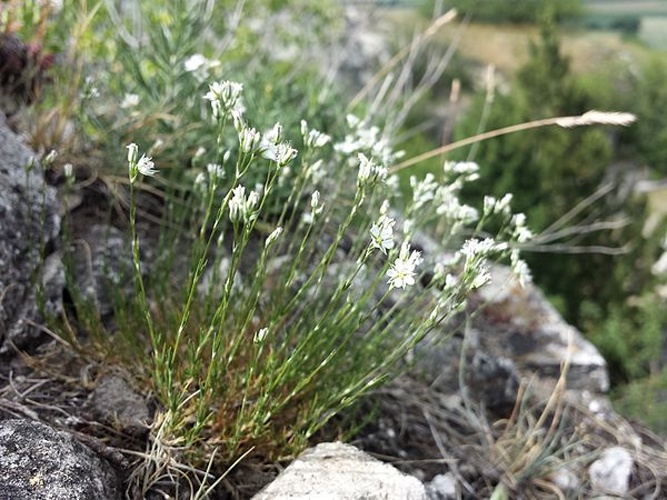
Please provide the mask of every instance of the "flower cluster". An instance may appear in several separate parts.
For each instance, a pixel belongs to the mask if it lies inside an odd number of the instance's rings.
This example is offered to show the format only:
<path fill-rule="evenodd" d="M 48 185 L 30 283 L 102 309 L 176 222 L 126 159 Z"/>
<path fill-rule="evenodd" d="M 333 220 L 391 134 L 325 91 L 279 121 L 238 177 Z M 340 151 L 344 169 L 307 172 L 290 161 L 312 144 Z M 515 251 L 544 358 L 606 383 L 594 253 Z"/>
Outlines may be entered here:
<path fill-rule="evenodd" d="M 364 153 L 378 159 L 381 164 L 390 165 L 403 156 L 404 152 L 394 152 L 387 138 L 380 135 L 380 129 L 376 126 L 367 127 L 364 122 L 354 115 L 347 115 L 347 124 L 351 131 L 345 138 L 343 142 L 334 145 L 335 151 L 351 157 L 356 153 Z"/>
<path fill-rule="evenodd" d="M 307 148 L 319 149 L 331 142 L 331 137 L 315 129 L 309 129 L 306 120 L 301 120 L 300 124 L 301 128 L 301 132 L 304 144 Z"/>
<path fill-rule="evenodd" d="M 398 256 L 387 271 L 387 275 L 389 278 L 388 283 L 391 288 L 399 288 L 404 289 L 415 284 L 415 267 L 421 263 L 421 252 L 414 250 L 410 252 L 410 244 L 405 240 L 402 245 Z"/>
<path fill-rule="evenodd" d="M 241 221 L 246 223 L 257 217 L 256 209 L 260 200 L 259 192 L 252 191 L 246 196 L 244 186 L 240 185 L 231 190 L 233 195 L 229 202 L 229 217 L 231 221 L 235 223 Z"/>
<path fill-rule="evenodd" d="M 371 249 L 376 248 L 386 255 L 388 251 L 395 247 L 395 243 L 393 233 L 393 228 L 395 224 L 395 220 L 385 215 L 381 215 L 380 219 L 375 223 L 372 226 L 370 230 L 371 238 Z"/>
<path fill-rule="evenodd" d="M 210 101 L 214 119 L 219 119 L 230 114 L 240 116 L 244 113 L 244 109 L 241 96 L 242 96 L 243 86 L 241 83 L 229 81 L 223 81 L 219 82 L 215 82 L 209 85 L 209 91 L 205 94 L 204 98 Z"/>
<path fill-rule="evenodd" d="M 359 187 L 369 184 L 373 184 L 379 181 L 385 180 L 387 176 L 387 170 L 384 166 L 376 164 L 363 153 L 358 153 L 357 157 L 359 162 L 359 167 L 357 181 Z"/>

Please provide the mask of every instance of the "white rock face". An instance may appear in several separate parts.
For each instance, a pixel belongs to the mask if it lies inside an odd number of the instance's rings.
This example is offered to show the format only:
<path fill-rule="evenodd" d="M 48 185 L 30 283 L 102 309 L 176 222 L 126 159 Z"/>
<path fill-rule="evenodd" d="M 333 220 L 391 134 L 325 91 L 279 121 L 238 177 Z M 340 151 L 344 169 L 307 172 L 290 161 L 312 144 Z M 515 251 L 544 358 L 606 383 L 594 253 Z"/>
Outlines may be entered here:
<path fill-rule="evenodd" d="M 592 463 L 589 469 L 589 474 L 593 487 L 603 492 L 624 497 L 628 494 L 630 476 L 634 465 L 632 457 L 628 451 L 620 447 L 612 447 L 604 451 L 599 459 Z"/>
<path fill-rule="evenodd" d="M 322 443 L 306 451 L 301 455 L 280 474 L 277 479 L 252 498 L 255 500 L 307 500 L 386 500 L 390 499 L 413 500 L 424 500 L 428 498 L 424 487 L 420 481 L 414 477 L 403 474 L 391 465 L 380 462 L 351 445 L 337 443 Z"/>

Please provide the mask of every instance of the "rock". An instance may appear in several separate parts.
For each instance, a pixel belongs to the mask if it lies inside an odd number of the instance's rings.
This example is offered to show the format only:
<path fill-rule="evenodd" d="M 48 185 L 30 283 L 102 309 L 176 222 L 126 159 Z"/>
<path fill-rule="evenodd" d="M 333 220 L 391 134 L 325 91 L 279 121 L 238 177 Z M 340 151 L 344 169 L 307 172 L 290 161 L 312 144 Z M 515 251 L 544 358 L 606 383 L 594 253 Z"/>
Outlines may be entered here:
<path fill-rule="evenodd" d="M 567 495 L 575 495 L 581 486 L 581 482 L 577 474 L 571 468 L 565 467 L 561 467 L 553 473 L 550 477 L 551 482 Z"/>
<path fill-rule="evenodd" d="M 609 391 L 609 380 L 605 360 L 593 345 L 585 339 L 581 333 L 566 322 L 535 285 L 529 284 L 522 288 L 507 267 L 496 266 L 492 269 L 492 282 L 481 290 L 479 298 L 484 307 L 475 326 L 482 332 L 483 344 L 487 350 L 512 359 L 522 373 L 536 374 L 545 379 L 558 379 L 564 362 L 568 362 L 567 377 L 567 388 L 601 394 Z"/>
<path fill-rule="evenodd" d="M 35 155 L 6 124 L 4 117 L 0 115 L 0 354 L 10 354 L 16 348 L 29 350 L 36 346 L 36 340 L 45 334 L 33 324 L 42 322 L 41 312 L 37 302 L 42 302 L 48 314 L 58 314 L 62 308 L 61 298 L 64 274 L 58 258 L 52 258 L 46 265 L 42 265 L 60 229 L 60 215 L 55 190 L 45 184 L 41 169 Z M 43 285 L 41 292 L 35 291 L 35 284 L 41 281 Z"/>
<path fill-rule="evenodd" d="M 150 420 L 149 409 L 144 399 L 123 379 L 117 376 L 110 375 L 104 378 L 96 389 L 91 393 L 85 406 L 92 414 L 95 419 L 107 425 L 112 426 L 126 433 L 138 436 L 147 433 L 147 425 Z"/>
<path fill-rule="evenodd" d="M 94 224 L 81 234 L 75 246 L 71 249 L 73 262 L 73 278 L 78 291 L 84 299 L 92 302 L 99 313 L 103 317 L 113 312 L 114 306 L 114 294 L 119 292 L 128 297 L 134 292 L 133 279 L 133 265 L 130 240 L 128 236 L 115 227 L 104 224 Z"/>
<path fill-rule="evenodd" d="M 424 486 L 416 478 L 403 474 L 389 464 L 385 464 L 371 457 L 353 446 L 337 442 L 335 443 L 322 443 L 304 452 L 278 476 L 278 478 L 253 497 L 253 500 L 308 499 L 357 500 L 362 498 L 366 500 L 376 500 L 392 498 L 404 500 L 423 500 L 427 498 Z"/>
<path fill-rule="evenodd" d="M 580 403 L 598 405 L 602 410 L 608 407 L 604 394 L 609 390 L 609 380 L 605 360 L 578 330 L 566 323 L 537 287 L 532 284 L 521 287 L 508 268 L 497 265 L 492 267 L 492 281 L 471 298 L 472 316 L 467 326 L 449 324 L 427 336 L 415 349 L 417 362 L 412 373 L 443 393 L 455 393 L 459 391 L 460 365 L 461 358 L 466 362 L 463 372 L 466 392 L 476 401 L 504 416 L 514 406 L 520 381 L 530 379 L 532 395 L 542 399 L 549 397 L 560 375 L 562 366 L 567 365 L 567 398 Z M 457 327 L 467 331 L 452 336 Z M 466 356 L 462 358 L 461 353 L 465 346 Z"/>
<path fill-rule="evenodd" d="M 591 464 L 588 470 L 590 478 L 593 488 L 601 492 L 617 495 L 620 497 L 628 496 L 630 476 L 634 465 L 634 461 L 630 453 L 625 449 L 621 447 L 613 447 L 607 449 L 602 453 L 601 457 Z"/>
<path fill-rule="evenodd" d="M 429 500 L 452 500 L 458 498 L 458 489 L 456 480 L 451 472 L 444 474 L 438 474 L 427 484 L 426 489 Z"/>
<path fill-rule="evenodd" d="M 119 477 L 114 469 L 106 462 L 66 432 L 57 431 L 44 423 L 17 419 L 0 421 L 0 498 L 15 500 L 120 500 L 121 494 Z"/>

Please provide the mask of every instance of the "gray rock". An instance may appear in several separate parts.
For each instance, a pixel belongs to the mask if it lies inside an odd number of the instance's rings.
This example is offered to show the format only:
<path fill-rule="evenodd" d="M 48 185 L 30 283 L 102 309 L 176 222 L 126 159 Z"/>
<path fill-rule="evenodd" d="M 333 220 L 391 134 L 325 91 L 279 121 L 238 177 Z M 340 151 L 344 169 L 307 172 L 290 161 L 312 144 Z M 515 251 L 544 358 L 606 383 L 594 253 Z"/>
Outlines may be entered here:
<path fill-rule="evenodd" d="M 60 215 L 55 190 L 45 184 L 41 167 L 37 161 L 36 156 L 6 124 L 4 116 L 0 114 L 0 354 L 6 354 L 14 349 L 9 342 L 20 349 L 33 347 L 36 339 L 44 334 L 41 330 L 30 325 L 41 322 L 39 302 L 43 304 L 48 313 L 55 314 L 60 311 L 62 286 L 64 275 L 58 260 L 52 260 L 48 266 L 42 266 L 49 245 L 57 237 L 60 227 Z M 35 291 L 40 281 L 45 285 L 41 290 Z"/>
<path fill-rule="evenodd" d="M 444 474 L 438 474 L 428 483 L 426 487 L 429 500 L 452 500 L 458 497 L 458 489 L 456 480 L 451 472 Z"/>
<path fill-rule="evenodd" d="M 273 482 L 252 498 L 254 500 L 307 499 L 356 500 L 360 499 L 371 500 L 391 499 L 412 500 L 424 500 L 428 498 L 424 487 L 421 482 L 414 477 L 403 474 L 389 464 L 385 464 L 371 457 L 353 446 L 339 443 L 322 443 L 304 452 Z"/>
<path fill-rule="evenodd" d="M 577 329 L 566 323 L 537 287 L 530 283 L 522 288 L 505 266 L 493 266 L 491 282 L 470 299 L 476 311 L 466 328 L 465 342 L 461 336 L 451 337 L 453 325 L 447 325 L 431 334 L 415 349 L 418 361 L 412 373 L 443 393 L 458 392 L 461 360 L 465 361 L 464 380 L 468 393 L 474 400 L 502 413 L 514 406 L 520 379 L 536 379 L 540 382 L 531 384 L 531 391 L 537 398 L 549 398 L 564 365 L 567 364 L 567 397 L 580 403 L 594 401 L 606 407 L 604 395 L 609 389 L 609 380 L 605 360 Z M 462 357 L 461 352 L 464 347 L 466 356 Z"/>
<path fill-rule="evenodd" d="M 78 291 L 84 299 L 90 301 L 95 305 L 95 309 L 103 316 L 110 314 L 114 309 L 114 293 L 120 293 L 126 296 L 131 295 L 134 289 L 133 284 L 133 265 L 130 240 L 128 236 L 115 227 L 104 224 L 94 224 L 87 231 L 83 232 L 75 245 L 71 248 L 73 263 L 73 278 Z"/>
<path fill-rule="evenodd" d="M 110 465 L 66 432 L 57 431 L 45 424 L 33 421 L 13 419 L 0 422 L 0 498 L 15 500 L 113 500 L 121 498 L 120 484 L 118 475 Z"/>
<path fill-rule="evenodd" d="M 150 416 L 148 407 L 144 399 L 122 378 L 112 375 L 104 378 L 99 385 L 90 395 L 85 408 L 90 411 L 95 419 L 107 425 L 112 426 L 132 435 L 139 435 L 147 433 Z"/>
<path fill-rule="evenodd" d="M 601 457 L 591 464 L 588 471 L 593 488 L 601 492 L 612 494 L 624 497 L 628 494 L 630 477 L 634 465 L 634 461 L 630 453 L 625 449 L 621 447 L 614 447 L 606 449 L 602 454 Z"/>

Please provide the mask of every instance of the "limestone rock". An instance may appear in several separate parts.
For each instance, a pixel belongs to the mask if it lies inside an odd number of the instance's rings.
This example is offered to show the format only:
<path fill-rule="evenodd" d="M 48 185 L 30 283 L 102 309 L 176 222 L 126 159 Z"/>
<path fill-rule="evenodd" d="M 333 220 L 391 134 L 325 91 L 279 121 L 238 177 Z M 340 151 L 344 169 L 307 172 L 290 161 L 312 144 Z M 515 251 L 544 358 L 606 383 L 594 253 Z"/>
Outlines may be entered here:
<path fill-rule="evenodd" d="M 121 498 L 120 483 L 116 472 L 105 460 L 101 459 L 88 448 L 73 438 L 66 432 L 58 431 L 43 423 L 27 420 L 13 419 L 0 422 L 0 498 L 16 500 L 113 500 Z"/>
<path fill-rule="evenodd" d="M 634 464 L 633 458 L 627 450 L 621 447 L 613 447 L 607 449 L 602 453 L 601 457 L 591 464 L 589 468 L 589 474 L 593 487 L 602 492 L 617 495 L 624 498 L 628 493 L 630 477 Z"/>
<path fill-rule="evenodd" d="M 20 349 L 34 347 L 34 340 L 43 335 L 43 331 L 30 325 L 41 321 L 34 285 L 41 280 L 43 284 L 41 299 L 49 314 L 57 314 L 61 307 L 61 295 L 64 278 L 62 266 L 57 258 L 41 266 L 60 229 L 60 215 L 55 190 L 46 185 L 36 156 L 6 124 L 4 116 L 0 114 L 0 341 L 0 354 L 7 354 L 13 350 L 8 341 Z"/>
<path fill-rule="evenodd" d="M 338 442 L 336 443 L 322 443 L 304 452 L 273 482 L 255 496 L 252 500 L 292 500 L 305 499 L 357 500 L 362 498 L 366 500 L 382 500 L 391 498 L 406 500 L 426 500 L 426 490 L 418 479 L 401 473 L 391 465 L 382 463 L 352 446 Z"/>
<path fill-rule="evenodd" d="M 149 421 L 149 409 L 144 399 L 121 377 L 111 375 L 104 378 L 96 389 L 91 393 L 85 406 L 92 414 L 95 419 L 132 435 L 146 434 Z"/>

